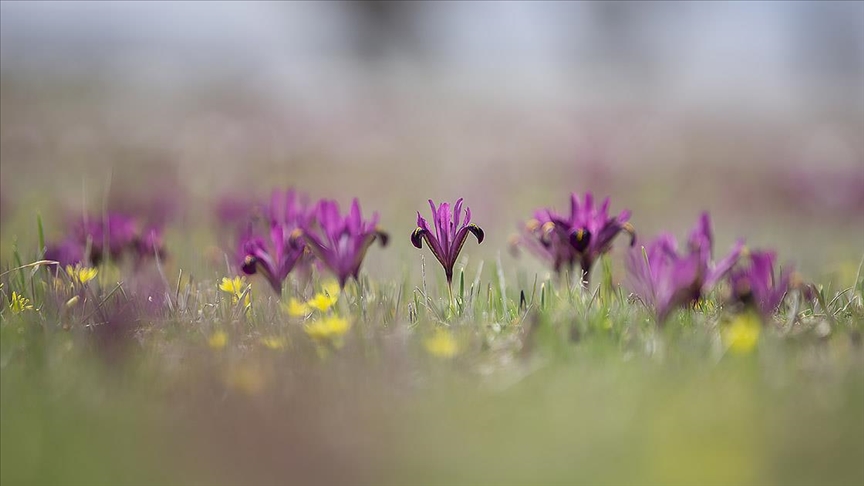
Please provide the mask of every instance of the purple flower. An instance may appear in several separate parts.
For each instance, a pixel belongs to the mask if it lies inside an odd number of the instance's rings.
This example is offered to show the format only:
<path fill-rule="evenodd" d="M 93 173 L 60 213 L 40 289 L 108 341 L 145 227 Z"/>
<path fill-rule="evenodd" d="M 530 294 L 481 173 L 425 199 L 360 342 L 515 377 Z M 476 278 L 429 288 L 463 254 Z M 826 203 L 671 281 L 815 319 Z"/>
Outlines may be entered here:
<path fill-rule="evenodd" d="M 83 245 L 90 244 L 90 259 L 94 264 L 98 264 L 105 258 L 106 252 L 112 259 L 119 260 L 126 250 L 136 248 L 136 240 L 138 236 L 137 222 L 129 215 L 110 211 L 105 217 L 95 217 L 81 220 L 73 229 L 73 233 L 78 241 Z"/>
<path fill-rule="evenodd" d="M 782 301 L 790 286 L 792 271 L 788 268 L 783 269 L 779 276 L 775 278 L 774 266 L 776 259 L 775 253 L 770 251 L 755 251 L 749 254 L 750 265 L 746 267 L 733 270 L 729 275 L 729 283 L 732 290 L 733 299 L 743 304 L 755 306 L 765 319 L 771 317 Z"/>
<path fill-rule="evenodd" d="M 312 212 L 297 196 L 293 189 L 282 193 L 274 190 L 270 206 L 266 212 L 269 220 L 269 246 L 263 237 L 250 230 L 240 237 L 239 252 L 242 271 L 248 275 L 261 272 L 276 293 L 281 294 L 283 282 L 303 257 L 306 250 L 303 241 L 299 239 L 300 229 L 312 219 Z"/>
<path fill-rule="evenodd" d="M 568 239 L 559 238 L 558 234 L 554 232 L 554 226 L 553 217 L 558 218 L 550 209 L 535 211 L 534 217 L 520 227 L 520 234 L 514 236 L 511 241 L 511 249 L 517 254 L 520 247 L 524 247 L 538 258 L 549 264 L 556 273 L 561 274 L 563 269 L 572 270 L 578 260 L 578 255 Z"/>
<path fill-rule="evenodd" d="M 368 249 L 377 238 L 385 247 L 389 236 L 378 228 L 378 214 L 374 213 L 369 221 L 363 220 L 359 203 L 355 197 L 348 215 L 342 217 L 338 202 L 331 200 L 320 200 L 315 209 L 315 222 L 303 224 L 300 234 L 310 250 L 339 281 L 343 288 L 349 277 L 357 279 L 362 261 Z"/>
<path fill-rule="evenodd" d="M 58 261 L 63 265 L 81 263 L 98 265 L 109 255 L 111 259 L 119 261 L 126 255 L 131 255 L 137 263 L 156 254 L 164 256 L 164 247 L 162 242 L 161 231 L 158 227 L 150 227 L 140 232 L 138 220 L 122 213 L 112 212 L 103 217 L 82 218 L 73 224 L 69 236 L 58 244 L 49 245 L 46 251 L 46 258 Z"/>
<path fill-rule="evenodd" d="M 163 260 L 166 254 L 164 247 L 162 232 L 161 228 L 155 227 L 150 227 L 142 231 L 140 235 L 134 238 L 134 253 L 138 262 L 151 257 L 157 256 Z"/>
<path fill-rule="evenodd" d="M 411 235 L 411 242 L 418 249 L 422 248 L 422 242 L 424 238 L 430 250 L 444 268 L 448 284 L 452 284 L 453 268 L 460 252 L 467 238 L 469 232 L 475 236 L 479 245 L 484 239 L 484 231 L 475 224 L 470 223 L 471 213 L 469 208 L 465 208 L 465 219 L 460 223 L 463 199 L 461 198 L 456 201 L 451 214 L 449 203 L 443 203 L 436 209 L 434 202 L 430 198 L 429 203 L 432 210 L 435 231 L 433 235 L 427 222 L 418 211 L 417 220 L 417 227 Z"/>
<path fill-rule="evenodd" d="M 67 238 L 59 243 L 46 246 L 45 259 L 59 262 L 60 267 L 64 268 L 68 265 L 75 265 L 84 261 L 84 256 L 85 248 L 77 239 Z"/>
<path fill-rule="evenodd" d="M 635 244 L 635 231 L 629 222 L 630 212 L 626 209 L 617 216 L 609 217 L 608 212 L 610 199 L 606 198 L 600 207 L 595 207 L 592 194 L 587 192 L 581 204 L 577 193 L 571 194 L 571 210 L 568 218 L 549 209 L 536 211 L 534 217 L 524 225 L 521 236 L 517 237 L 516 243 L 527 248 L 536 255 L 550 263 L 554 271 L 558 273 L 565 269 L 572 270 L 576 263 L 580 264 L 582 271 L 582 281 L 587 282 L 590 271 L 595 261 L 603 254 L 609 251 L 614 240 L 621 231 L 629 233 L 631 246 Z"/>
<path fill-rule="evenodd" d="M 716 264 L 712 262 L 713 237 L 708 213 L 703 213 L 698 223 L 690 235 L 686 252 L 679 252 L 675 238 L 667 234 L 659 236 L 640 251 L 632 249 L 628 256 L 627 265 L 632 290 L 654 309 L 658 323 L 663 323 L 675 308 L 694 303 L 714 287 L 721 278 L 726 275 L 737 261 L 743 248 L 743 242 L 739 240 L 734 246 L 730 254 Z"/>

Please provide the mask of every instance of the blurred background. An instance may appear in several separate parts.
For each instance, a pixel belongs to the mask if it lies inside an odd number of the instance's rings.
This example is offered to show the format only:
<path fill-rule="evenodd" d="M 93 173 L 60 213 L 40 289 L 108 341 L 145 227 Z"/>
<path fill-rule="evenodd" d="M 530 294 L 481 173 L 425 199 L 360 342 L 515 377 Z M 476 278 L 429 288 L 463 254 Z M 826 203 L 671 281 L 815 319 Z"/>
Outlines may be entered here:
<path fill-rule="evenodd" d="M 421 253 L 432 267 L 432 255 L 409 245 L 417 210 L 427 215 L 427 202 L 465 198 L 487 241 L 465 245 L 469 280 L 484 259 L 484 282 L 493 282 L 499 254 L 514 298 L 544 268 L 527 254 L 517 259 L 508 253 L 508 237 L 540 206 L 566 210 L 571 190 L 611 196 L 614 214 L 628 207 L 642 242 L 665 229 L 683 237 L 704 209 L 714 217 L 718 256 L 741 236 L 753 247 L 776 248 L 781 262 L 793 262 L 806 278 L 831 287 L 828 297 L 852 283 L 864 253 L 864 2 L 48 2 L 1 1 L 0 11 L 0 269 L 11 267 L 16 244 L 26 259 L 37 254 L 37 212 L 45 221 L 47 239 L 58 241 L 72 215 L 109 209 L 135 212 L 166 228 L 165 280 L 189 282 L 206 311 L 143 327 L 123 308 L 97 328 L 62 333 L 36 311 L 3 321 L 0 366 L 2 484 L 284 484 L 287 477 L 301 484 L 710 484 L 862 484 L 864 388 L 860 324 L 851 313 L 840 324 L 810 315 L 807 325 L 764 334 L 757 354 L 729 360 L 720 351 L 714 317 L 665 336 L 635 318 L 613 332 L 612 323 L 565 341 L 539 323 L 502 327 L 496 314 L 453 326 L 483 335 L 463 361 L 434 361 L 416 342 L 435 325 L 428 317 L 414 327 L 365 315 L 345 349 L 324 358 L 294 323 L 282 320 L 263 281 L 253 279 L 260 325 L 216 310 L 216 279 L 223 277 L 234 231 L 218 225 L 217 210 L 290 187 L 347 204 L 356 195 L 367 214 L 378 210 L 392 244 L 370 250 L 363 269 L 386 289 L 406 273 L 404 302 L 419 279 Z M 258 338 L 287 335 L 289 327 L 297 345 L 283 353 L 260 346 Z M 550 318 L 552 325 L 583 326 L 581 312 L 571 308 Z M 210 349 L 213 332 L 224 328 L 231 334 L 225 350 Z M 623 237 L 612 258 L 613 272 L 622 273 Z M 104 360 L 137 349 L 127 361 Z M 124 323 L 141 332 L 122 334 Z"/>
<path fill-rule="evenodd" d="M 315 197 L 360 198 L 366 211 L 380 210 L 383 226 L 397 237 L 387 252 L 371 252 L 367 269 L 374 276 L 419 265 L 407 239 L 418 210 L 427 211 L 426 199 L 449 200 L 464 196 L 489 241 L 469 254 L 507 259 L 507 238 L 537 206 L 566 207 L 571 190 L 612 196 L 612 210 L 633 209 L 633 221 L 643 238 L 667 229 L 682 235 L 703 209 L 714 214 L 719 251 L 741 235 L 753 245 L 779 248 L 782 261 L 793 261 L 814 278 L 829 275 L 852 281 L 864 242 L 864 2 L 381 2 L 3 2 L 0 6 L 0 103 L 0 212 L 3 244 L 35 238 L 34 214 L 41 211 L 55 237 L 61 233 L 64 213 L 81 208 L 162 206 L 168 222 L 169 247 L 193 267 L 200 252 L 176 228 L 209 228 L 214 204 L 222 197 L 266 196 L 272 188 L 295 187 Z M 540 268 L 531 258 L 520 259 L 521 268 Z"/>

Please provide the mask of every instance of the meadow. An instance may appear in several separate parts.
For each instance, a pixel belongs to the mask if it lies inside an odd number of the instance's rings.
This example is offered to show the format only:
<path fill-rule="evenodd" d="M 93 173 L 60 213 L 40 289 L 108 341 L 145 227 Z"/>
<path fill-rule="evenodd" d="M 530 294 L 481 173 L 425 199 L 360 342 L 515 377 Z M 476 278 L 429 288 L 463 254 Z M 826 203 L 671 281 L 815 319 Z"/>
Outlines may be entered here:
<path fill-rule="evenodd" d="M 835 113 L 787 122 L 703 116 L 661 118 L 600 109 L 575 122 L 566 110 L 415 104 L 397 98 L 384 113 L 370 113 L 365 104 L 350 105 L 323 119 L 251 93 L 210 86 L 173 104 L 149 105 L 165 93 L 98 92 L 91 82 L 32 85 L 8 76 L 3 81 L 0 295 L 0 483 L 16 484 L 861 484 L 864 480 L 864 277 L 860 166 L 818 166 L 807 153 L 812 146 L 856 163 L 862 152 L 854 123 Z M 356 195 L 363 213 L 350 209 Z"/>

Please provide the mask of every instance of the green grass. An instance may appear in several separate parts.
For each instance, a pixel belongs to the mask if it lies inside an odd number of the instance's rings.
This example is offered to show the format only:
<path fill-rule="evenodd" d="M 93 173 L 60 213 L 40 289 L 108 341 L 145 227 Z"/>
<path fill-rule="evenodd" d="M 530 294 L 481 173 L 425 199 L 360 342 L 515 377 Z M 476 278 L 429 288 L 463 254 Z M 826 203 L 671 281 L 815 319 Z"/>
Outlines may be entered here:
<path fill-rule="evenodd" d="M 353 327 L 340 339 L 314 342 L 304 330 L 309 319 L 289 317 L 264 281 L 252 280 L 250 306 L 217 289 L 217 280 L 191 278 L 177 268 L 134 278 L 128 269 L 102 268 L 72 306 L 65 303 L 74 294 L 64 273 L 37 265 L 2 275 L 4 307 L 0 316 L 2 484 L 718 484 L 862 484 L 864 473 L 864 354 L 861 347 L 864 279 L 842 293 L 824 289 L 815 302 L 800 305 L 795 315 L 792 295 L 749 353 L 731 353 L 718 332 L 732 316 L 722 308 L 722 289 L 696 309 L 679 311 L 663 329 L 654 324 L 646 308 L 600 272 L 590 290 L 523 276 L 507 280 L 499 261 L 487 277 L 480 264 L 459 274 L 451 303 L 445 286 L 433 283 L 429 267 L 416 280 L 351 282 L 328 313 L 348 318 Z M 437 329 L 445 329 L 459 351 L 452 358 L 431 355 L 425 344 Z M 317 275 L 307 286 L 292 280 L 282 297 L 308 298 L 320 289 Z M 15 315 L 7 306 L 12 290 L 30 298 L 35 308 Z M 227 334 L 226 346 L 216 350 L 208 341 L 217 331 Z"/>

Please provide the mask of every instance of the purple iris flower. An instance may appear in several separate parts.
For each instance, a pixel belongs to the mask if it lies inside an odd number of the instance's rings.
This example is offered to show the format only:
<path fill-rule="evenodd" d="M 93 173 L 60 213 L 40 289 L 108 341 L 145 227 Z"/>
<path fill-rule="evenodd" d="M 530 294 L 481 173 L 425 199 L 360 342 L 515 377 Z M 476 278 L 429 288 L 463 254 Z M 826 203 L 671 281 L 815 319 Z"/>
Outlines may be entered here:
<path fill-rule="evenodd" d="M 376 211 L 368 222 L 362 216 L 359 201 L 355 198 L 347 215 L 341 214 L 338 202 L 331 200 L 320 200 L 316 206 L 314 224 L 305 224 L 299 233 L 312 253 L 322 262 L 325 267 L 337 277 L 342 288 L 350 277 L 358 278 L 360 267 L 368 249 L 377 238 L 382 246 L 386 246 L 389 236 L 377 226 L 379 217 Z"/>
<path fill-rule="evenodd" d="M 782 301 L 790 286 L 792 275 L 791 268 L 784 268 L 779 275 L 775 277 L 774 265 L 776 260 L 775 252 L 768 251 L 754 251 L 749 254 L 749 266 L 742 268 L 738 268 L 729 273 L 729 283 L 732 290 L 733 299 L 741 303 L 754 306 L 766 320 L 770 318 L 777 309 Z"/>
<path fill-rule="evenodd" d="M 561 218 L 550 209 L 536 210 L 533 217 L 520 227 L 520 234 L 514 236 L 511 240 L 511 248 L 516 255 L 520 248 L 525 248 L 537 257 L 549 264 L 556 273 L 560 275 L 563 270 L 572 270 L 578 259 L 578 255 L 568 239 L 559 238 L 555 232 L 553 219 Z"/>
<path fill-rule="evenodd" d="M 411 235 L 411 242 L 416 248 L 421 249 L 424 238 L 429 248 L 445 270 L 448 285 L 452 284 L 453 269 L 459 254 L 468 236 L 469 232 L 475 236 L 479 244 L 484 240 L 484 232 L 480 227 L 470 222 L 471 216 L 470 208 L 465 208 L 465 219 L 460 223 L 463 200 L 462 197 L 456 201 L 451 214 L 449 203 L 442 203 L 437 208 L 430 198 L 429 203 L 432 210 L 435 232 L 433 233 L 427 222 L 418 211 L 417 220 L 417 227 Z"/>
<path fill-rule="evenodd" d="M 138 221 L 134 218 L 123 213 L 112 212 L 103 217 L 93 217 L 77 221 L 73 226 L 69 236 L 58 244 L 49 245 L 46 251 L 46 258 L 57 261 L 64 265 L 80 263 L 98 265 L 108 256 L 117 262 L 127 255 L 132 255 L 137 262 L 157 254 L 165 256 L 160 228 L 153 226 L 141 231 Z"/>
<path fill-rule="evenodd" d="M 57 261 L 62 269 L 69 265 L 75 265 L 83 262 L 84 258 L 85 246 L 80 243 L 77 239 L 68 238 L 58 243 L 47 246 L 44 257 L 48 260 Z"/>
<path fill-rule="evenodd" d="M 81 244 L 86 245 L 89 239 L 90 247 L 90 260 L 97 265 L 108 255 L 115 260 L 119 260 L 125 251 L 132 249 L 133 251 L 137 246 L 136 241 L 138 237 L 138 226 L 135 219 L 125 214 L 116 212 L 110 212 L 104 217 L 94 217 L 83 220 L 72 230 L 76 238 Z"/>
<path fill-rule="evenodd" d="M 301 227 L 309 223 L 313 215 L 308 207 L 292 189 L 283 193 L 274 190 L 269 208 L 266 212 L 269 220 L 269 245 L 265 238 L 251 230 L 240 237 L 239 252 L 242 271 L 247 274 L 261 273 L 277 294 L 281 294 L 282 284 L 304 255 L 306 251 L 305 245 L 298 238 Z"/>
<path fill-rule="evenodd" d="M 713 242 L 710 219 L 707 213 L 703 213 L 688 240 L 687 249 L 683 252 L 679 251 L 674 237 L 667 234 L 659 236 L 640 251 L 632 249 L 628 256 L 627 265 L 632 290 L 654 309 L 658 323 L 663 323 L 675 308 L 694 303 L 712 289 L 721 278 L 726 275 L 737 261 L 743 249 L 743 242 L 739 240 L 734 246 L 730 254 L 715 264 L 712 260 Z"/>
<path fill-rule="evenodd" d="M 610 199 L 606 198 L 599 207 L 595 207 L 593 196 L 589 191 L 581 203 L 578 193 L 571 194 L 571 209 L 569 217 L 561 215 L 550 209 L 536 211 L 534 217 L 526 223 L 516 242 L 550 263 L 554 271 L 560 274 L 563 269 L 572 270 L 576 263 L 580 263 L 583 283 L 587 283 L 590 270 L 598 258 L 610 250 L 614 239 L 622 232 L 630 233 L 630 245 L 634 246 L 636 237 L 634 229 L 629 222 L 630 211 L 624 210 L 619 215 L 611 217 L 608 214 Z"/>

